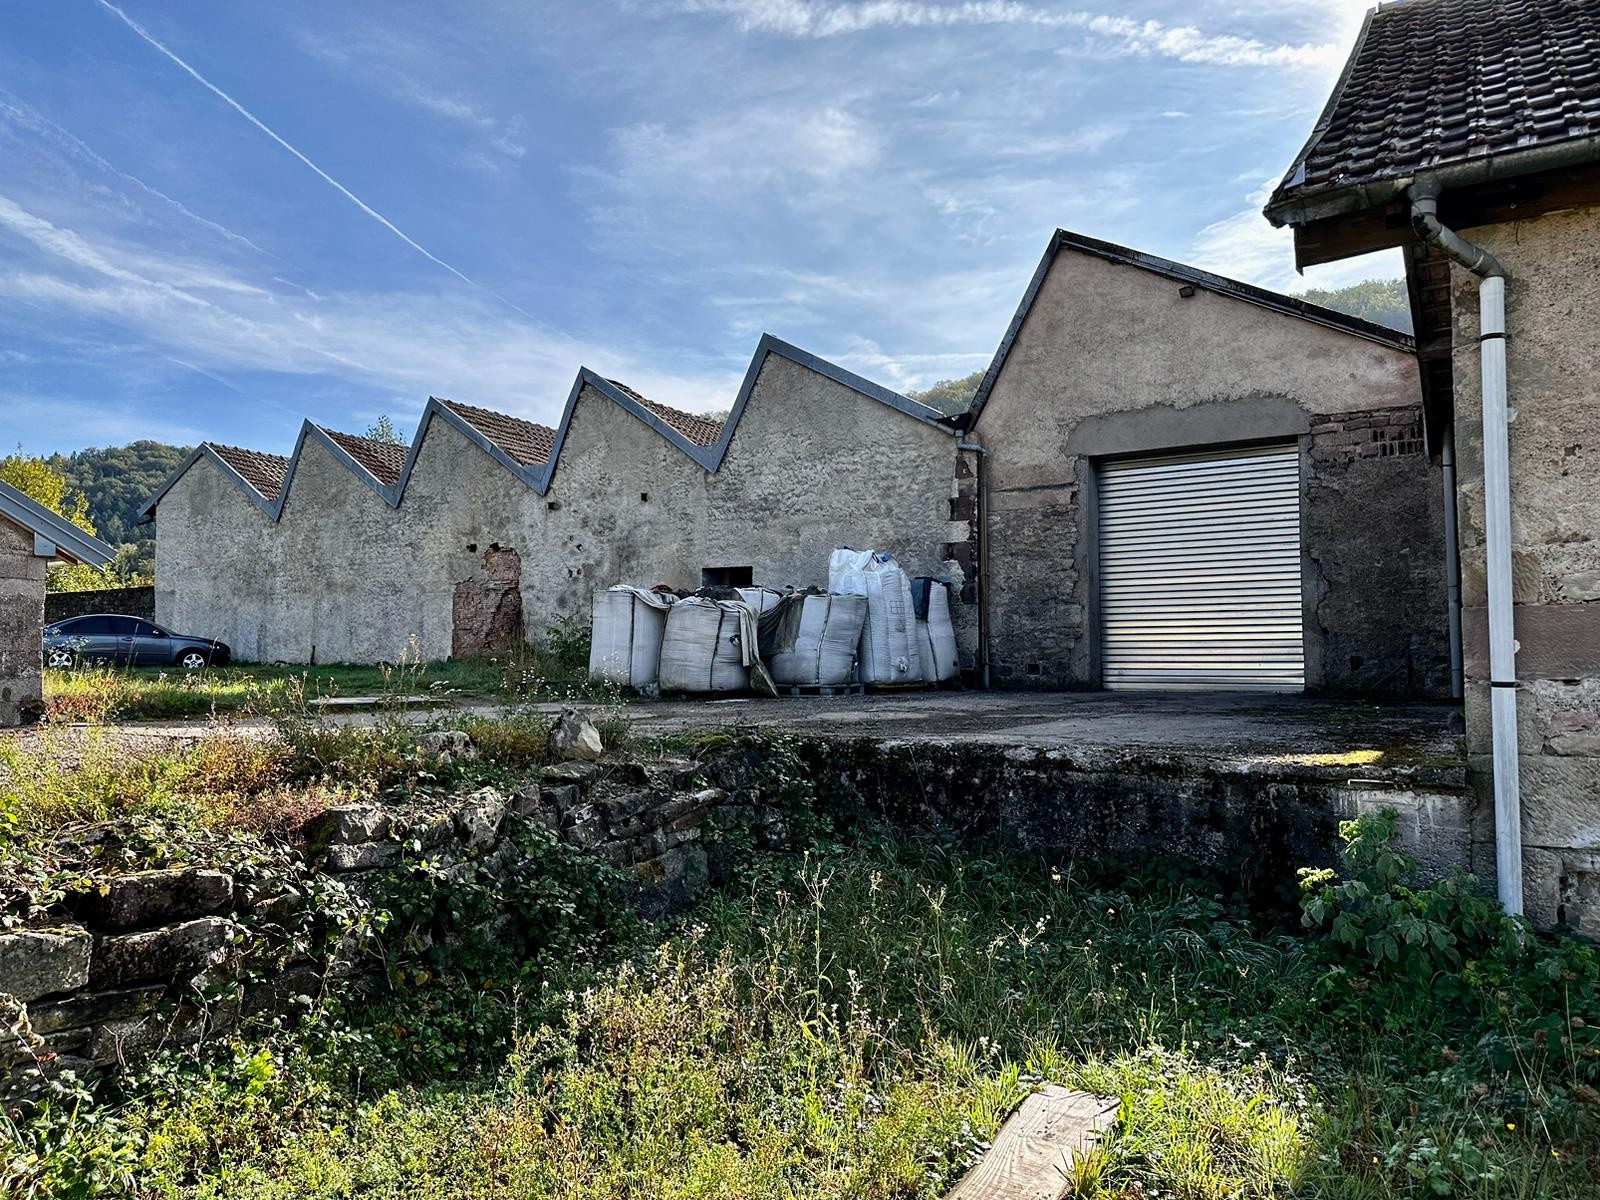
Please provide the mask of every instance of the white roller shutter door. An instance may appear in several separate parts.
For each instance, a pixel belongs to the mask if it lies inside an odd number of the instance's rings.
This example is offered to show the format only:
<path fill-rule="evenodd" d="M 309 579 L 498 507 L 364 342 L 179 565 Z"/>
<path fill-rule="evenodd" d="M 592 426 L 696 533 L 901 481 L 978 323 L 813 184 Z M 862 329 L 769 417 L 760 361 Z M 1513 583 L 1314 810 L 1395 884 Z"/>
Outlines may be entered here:
<path fill-rule="evenodd" d="M 1299 691 L 1304 685 L 1298 446 L 1293 443 L 1222 454 L 1192 454 L 1103 464 L 1099 473 L 1099 547 L 1103 682 L 1109 688 Z"/>

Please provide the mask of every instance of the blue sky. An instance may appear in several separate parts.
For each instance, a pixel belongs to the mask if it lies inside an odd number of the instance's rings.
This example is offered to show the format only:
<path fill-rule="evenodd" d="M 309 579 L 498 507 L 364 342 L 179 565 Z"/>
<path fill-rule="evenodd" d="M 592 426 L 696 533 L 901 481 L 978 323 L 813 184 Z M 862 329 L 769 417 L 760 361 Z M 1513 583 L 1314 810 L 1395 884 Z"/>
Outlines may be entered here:
<path fill-rule="evenodd" d="M 612 374 L 654 399 L 698 410 L 725 408 L 763 330 L 901 390 L 969 372 L 986 363 L 1053 228 L 1062 225 L 1284 290 L 1400 274 L 1392 254 L 1296 277 L 1287 238 L 1258 216 L 1262 199 L 1306 137 L 1358 27 L 1365 3 L 1153 0 L 1083 9 L 1027 0 L 565 0 L 456 0 L 452 3 L 10 0 L 0 52 L 0 447 L 43 453 L 150 437 L 183 443 L 209 439 L 287 453 L 302 416 L 357 433 L 383 412 L 409 430 L 430 392 L 553 422 L 580 364 Z"/>

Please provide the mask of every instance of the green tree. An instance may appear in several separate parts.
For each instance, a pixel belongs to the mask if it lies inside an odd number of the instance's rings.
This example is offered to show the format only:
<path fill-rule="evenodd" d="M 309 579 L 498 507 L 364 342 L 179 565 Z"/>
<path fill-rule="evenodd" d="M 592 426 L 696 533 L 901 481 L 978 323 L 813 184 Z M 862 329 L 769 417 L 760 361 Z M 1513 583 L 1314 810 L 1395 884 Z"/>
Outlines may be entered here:
<path fill-rule="evenodd" d="M 14 453 L 0 459 L 0 480 L 13 486 L 50 511 L 70 521 L 87 533 L 94 535 L 98 531 L 90 516 L 88 496 L 70 484 L 67 478 L 46 459 L 25 455 L 20 448 Z M 116 585 L 116 580 L 107 572 L 86 564 L 53 564 L 48 571 L 47 587 L 53 591 L 91 590 Z"/>
<path fill-rule="evenodd" d="M 52 589 L 69 590 L 75 579 L 81 589 L 149 583 L 154 573 L 154 524 L 141 522 L 141 508 L 188 456 L 191 448 L 142 439 L 125 446 L 83 449 L 68 455 L 52 455 L 47 464 L 88 500 L 88 516 L 97 527 L 99 536 L 118 549 L 118 557 L 107 571 L 91 579 L 83 572 L 58 567 L 52 574 Z"/>
<path fill-rule="evenodd" d="M 71 486 L 66 476 L 42 458 L 25 455 L 19 446 L 15 453 L 0 458 L 0 480 L 14 487 L 50 511 L 70 521 L 89 534 L 96 535 L 97 529 L 90 516 L 88 497 L 81 491 Z"/>
<path fill-rule="evenodd" d="M 393 445 L 403 445 L 405 440 L 402 434 L 387 414 L 382 414 L 368 427 L 363 436 L 367 439 Z"/>
<path fill-rule="evenodd" d="M 965 377 L 940 381 L 923 391 L 907 393 L 910 398 L 930 407 L 947 416 L 959 415 L 967 410 L 988 368 L 982 368 Z"/>
<path fill-rule="evenodd" d="M 1404 279 L 1370 279 L 1336 289 L 1312 288 L 1301 294 L 1304 300 L 1410 334 L 1413 328 L 1408 290 Z"/>

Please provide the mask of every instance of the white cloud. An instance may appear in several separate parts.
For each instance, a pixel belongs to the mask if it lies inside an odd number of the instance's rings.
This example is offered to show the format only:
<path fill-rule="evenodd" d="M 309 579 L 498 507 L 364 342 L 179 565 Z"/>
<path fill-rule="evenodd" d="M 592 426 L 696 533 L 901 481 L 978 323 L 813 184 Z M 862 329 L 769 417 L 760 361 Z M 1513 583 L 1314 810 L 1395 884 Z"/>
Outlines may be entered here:
<path fill-rule="evenodd" d="M 1253 38 L 1203 33 L 1194 27 L 1079 11 L 1058 11 L 1009 0 L 968 0 L 962 3 L 924 3 L 913 0 L 865 0 L 859 3 L 809 3 L 804 0 L 678 0 L 678 11 L 731 16 L 744 31 L 796 38 L 825 38 L 854 34 L 880 28 L 945 28 L 986 25 L 1015 25 L 1081 31 L 1090 35 L 1089 49 L 1100 53 L 1169 59 L 1231 67 L 1268 67 L 1326 65 L 1341 55 L 1343 47 L 1332 43 L 1269 44 Z"/>
<path fill-rule="evenodd" d="M 0 195 L 0 230 L 35 251 L 30 262 L 0 271 L 0 306 L 10 299 L 12 312 L 44 312 L 43 335 L 60 319 L 104 321 L 191 371 L 214 377 L 226 372 L 262 372 L 328 378 L 358 389 L 379 389 L 412 397 L 418 410 L 428 393 L 447 395 L 548 421 L 554 420 L 580 365 L 617 374 L 663 402 L 715 407 L 732 402 L 724 367 L 697 378 L 643 366 L 625 355 L 513 317 L 471 293 L 330 293 L 314 300 L 302 289 L 270 289 L 237 279 L 207 263 L 160 256 L 60 227 Z"/>
<path fill-rule="evenodd" d="M 462 163 L 495 171 L 527 155 L 523 117 L 519 115 L 504 117 L 493 113 L 488 105 L 446 79 L 452 72 L 442 64 L 438 45 L 420 45 L 402 38 L 396 31 L 380 26 L 367 26 L 347 36 L 301 30 L 295 37 L 303 51 L 345 73 L 356 75 L 392 98 L 464 128 L 469 136 L 458 158 Z"/>
<path fill-rule="evenodd" d="M 793 192 L 874 167 L 882 152 L 881 138 L 859 118 L 837 106 L 794 112 L 772 107 L 743 111 L 733 116 L 703 119 L 676 130 L 653 122 L 614 130 L 615 183 L 619 190 L 690 190 L 727 196 L 732 190 L 743 193 L 774 186 Z"/>
<path fill-rule="evenodd" d="M 113 14 L 141 39 L 216 96 L 253 126 L 297 159 L 364 214 L 419 254 L 467 284 L 485 291 L 515 310 L 515 304 L 481 285 L 416 241 L 247 109 L 233 97 L 213 83 L 109 0 L 96 0 L 100 6 Z"/>
<path fill-rule="evenodd" d="M 112 404 L 103 400 L 87 401 L 67 396 L 0 390 L 0 411 L 16 427 L 0 432 L 7 453 L 20 443 L 25 451 L 43 451 L 53 443 L 28 441 L 34 430 L 53 439 L 61 428 L 70 428 L 79 445 L 115 446 L 144 438 L 179 445 L 194 445 L 207 435 L 187 422 L 164 420 L 151 414 L 148 404 Z"/>
<path fill-rule="evenodd" d="M 229 240 L 260 253 L 266 252 L 249 238 L 192 211 L 179 201 L 136 176 L 118 169 L 80 138 L 46 118 L 15 96 L 0 89 L 0 120 L 33 134 L 79 162 L 86 163 L 99 171 L 129 183 L 183 217 Z"/>
<path fill-rule="evenodd" d="M 1303 276 L 1295 272 L 1292 231 L 1273 227 L 1262 214 L 1262 208 L 1278 180 L 1274 179 L 1259 184 L 1246 198 L 1242 210 L 1202 228 L 1193 239 L 1189 260 L 1194 265 L 1228 277 L 1281 291 L 1302 291 L 1309 287 L 1337 287 L 1371 278 L 1396 278 L 1405 275 L 1399 250 L 1386 251 L 1312 268 Z"/>

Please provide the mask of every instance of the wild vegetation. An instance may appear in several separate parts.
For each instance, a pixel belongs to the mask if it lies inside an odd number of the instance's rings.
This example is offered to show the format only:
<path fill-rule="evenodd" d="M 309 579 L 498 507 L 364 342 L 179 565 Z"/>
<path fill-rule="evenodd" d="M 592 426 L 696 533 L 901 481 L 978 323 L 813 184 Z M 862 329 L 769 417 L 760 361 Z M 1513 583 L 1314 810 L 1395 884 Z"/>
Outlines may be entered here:
<path fill-rule="evenodd" d="M 0 1193 L 29 1197 L 127 1193 L 140 1196 L 939 1197 L 974 1159 L 1010 1108 L 1040 1079 L 1097 1091 L 1120 1101 L 1117 1129 L 1073 1176 L 1075 1195 L 1107 1197 L 1573 1197 L 1600 1193 L 1600 962 L 1579 939 L 1535 937 L 1462 876 L 1419 888 L 1383 817 L 1351 824 L 1345 870 L 1306 872 L 1296 912 L 1260 908 L 1170 864 L 1068 865 L 997 847 L 906 837 L 871 820 L 870 798 L 846 793 L 782 745 L 721 737 L 673 751 L 758 755 L 747 789 L 790 808 L 803 845 L 782 854 L 736 846 L 737 878 L 672 925 L 646 926 L 616 902 L 616 872 L 546 840 L 530 843 L 531 872 L 508 882 L 485 870 L 447 883 L 419 861 L 398 870 L 362 919 L 388 985 L 358 1002 L 335 986 L 306 1000 L 302 1020 L 248 1024 L 209 1049 L 163 1054 L 113 1087 L 61 1081 L 50 1098 L 0 1117 Z M 442 770 L 416 756 L 414 730 L 387 723 L 356 730 L 291 716 L 271 739 L 222 732 L 183 748 L 130 753 L 111 731 L 53 731 L 63 743 L 9 743 L 0 762 L 0 867 L 7 920 L 52 902 L 84 869 L 61 858 L 85 823 L 115 819 L 117 866 L 283 855 L 287 832 L 318 807 L 356 793 L 396 806 L 536 770 L 545 753 L 539 717 L 468 724 L 484 756 Z"/>
<path fill-rule="evenodd" d="M 418 698 L 429 704 L 475 699 L 504 702 L 582 700 L 611 702 L 612 691 L 591 682 L 588 676 L 589 625 L 583 618 L 571 617 L 554 620 L 535 641 L 482 657 L 424 663 L 413 649 L 387 665 L 280 665 L 256 664 L 186 671 L 170 668 L 116 668 L 88 665 L 46 672 L 44 686 L 47 718 L 55 723 L 70 723 L 270 715 L 305 711 L 314 700 L 361 696 L 380 698 L 388 708 L 412 707 Z"/>

